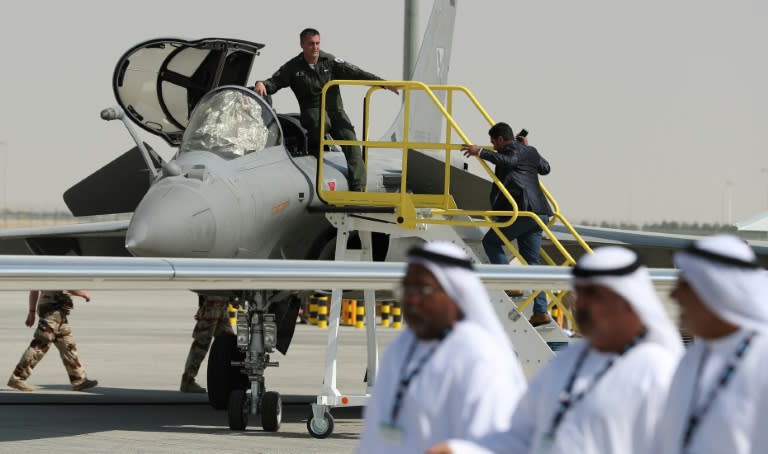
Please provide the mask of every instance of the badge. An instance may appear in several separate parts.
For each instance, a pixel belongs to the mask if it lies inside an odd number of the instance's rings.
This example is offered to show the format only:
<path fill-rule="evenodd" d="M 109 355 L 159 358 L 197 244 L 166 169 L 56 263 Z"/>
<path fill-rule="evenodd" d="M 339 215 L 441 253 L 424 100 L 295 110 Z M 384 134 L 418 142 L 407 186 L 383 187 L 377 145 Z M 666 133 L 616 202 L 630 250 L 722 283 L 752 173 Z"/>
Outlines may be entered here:
<path fill-rule="evenodd" d="M 381 423 L 379 426 L 379 431 L 381 439 L 393 445 L 398 446 L 402 445 L 404 436 L 404 432 L 401 428 L 391 424 L 385 423 Z"/>
<path fill-rule="evenodd" d="M 346 62 L 341 58 L 339 57 L 336 57 L 334 61 L 337 63 L 342 64 Z"/>
<path fill-rule="evenodd" d="M 299 71 L 294 75 L 297 77 L 302 77 L 304 76 L 304 72 L 303 71 Z"/>

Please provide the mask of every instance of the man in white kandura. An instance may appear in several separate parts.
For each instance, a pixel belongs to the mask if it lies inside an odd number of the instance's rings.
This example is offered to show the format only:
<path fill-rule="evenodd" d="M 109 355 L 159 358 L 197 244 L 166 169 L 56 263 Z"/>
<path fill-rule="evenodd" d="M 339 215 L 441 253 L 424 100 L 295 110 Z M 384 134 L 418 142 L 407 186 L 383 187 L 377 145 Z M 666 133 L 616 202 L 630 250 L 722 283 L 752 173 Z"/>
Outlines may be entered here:
<path fill-rule="evenodd" d="M 683 348 L 678 331 L 667 316 L 654 290 L 647 270 L 633 251 L 613 246 L 598 249 L 581 257 L 573 270 L 573 284 L 576 295 L 576 316 L 579 327 L 586 340 L 576 342 L 559 354 L 533 378 L 528 390 L 519 403 L 508 431 L 487 436 L 477 444 L 456 440 L 436 446 L 429 453 L 462 453 L 466 452 L 595 454 L 610 453 L 648 453 L 654 442 L 656 422 L 665 403 L 667 391 Z"/>
<path fill-rule="evenodd" d="M 525 389 L 525 379 L 510 342 L 494 312 L 486 290 L 477 276 L 467 255 L 458 246 L 445 242 L 434 242 L 410 251 L 406 273 L 402 283 L 402 305 L 407 327 L 389 346 L 383 356 L 371 398 L 366 408 L 364 426 L 358 451 L 362 453 L 422 453 L 438 441 L 452 438 L 477 439 L 489 433 L 508 429 L 514 407 Z"/>
<path fill-rule="evenodd" d="M 734 454 L 768 452 L 768 408 L 766 400 L 768 393 L 768 333 L 768 278 L 764 269 L 759 265 L 751 248 L 741 240 L 729 235 L 718 235 L 699 240 L 687 249 L 676 254 L 674 260 L 681 273 L 676 287 L 670 295 L 679 303 L 682 327 L 693 334 L 697 340 L 688 349 L 681 361 L 671 386 L 667 408 L 658 426 L 660 441 L 658 452 L 725 453 Z"/>

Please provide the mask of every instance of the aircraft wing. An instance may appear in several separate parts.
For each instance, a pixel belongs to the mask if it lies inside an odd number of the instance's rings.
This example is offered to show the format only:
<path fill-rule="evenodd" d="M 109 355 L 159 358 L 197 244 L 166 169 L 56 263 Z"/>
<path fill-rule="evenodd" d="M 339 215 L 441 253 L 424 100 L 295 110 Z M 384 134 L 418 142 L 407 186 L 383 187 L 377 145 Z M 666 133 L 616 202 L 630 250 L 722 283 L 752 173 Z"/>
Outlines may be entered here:
<path fill-rule="evenodd" d="M 72 254 L 92 256 L 130 256 L 124 246 L 125 234 L 130 220 L 121 220 L 75 224 L 71 224 L 46 227 L 35 227 L 7 229 L 0 231 L 0 254 L 42 254 L 57 255 Z"/>
<path fill-rule="evenodd" d="M 581 226 L 573 226 L 592 248 L 609 245 L 618 245 L 627 247 L 636 251 L 644 260 L 649 267 L 672 267 L 672 257 L 675 252 L 686 247 L 692 242 L 703 237 L 694 235 L 686 235 L 652 232 Z M 756 241 L 747 241 L 758 256 L 759 261 L 764 267 L 768 267 L 768 242 Z M 571 250 L 576 250 L 571 236 L 567 234 L 565 227 L 561 225 L 552 226 L 553 233 Z"/>
<path fill-rule="evenodd" d="M 225 290 L 260 289 L 311 290 L 330 287 L 356 289 L 394 289 L 400 286 L 407 264 L 398 262 L 360 262 L 301 260 L 160 258 L 60 256 L 0 256 L 0 291 L 13 291 L 43 288 L 86 288 L 90 290 L 128 290 L 151 289 L 171 290 L 194 289 Z M 498 265 L 476 265 L 479 276 L 488 289 L 528 288 L 569 289 L 571 268 L 567 267 L 514 267 Z M 671 269 L 651 269 L 652 280 L 659 291 L 668 291 L 676 280 L 677 272 Z"/>

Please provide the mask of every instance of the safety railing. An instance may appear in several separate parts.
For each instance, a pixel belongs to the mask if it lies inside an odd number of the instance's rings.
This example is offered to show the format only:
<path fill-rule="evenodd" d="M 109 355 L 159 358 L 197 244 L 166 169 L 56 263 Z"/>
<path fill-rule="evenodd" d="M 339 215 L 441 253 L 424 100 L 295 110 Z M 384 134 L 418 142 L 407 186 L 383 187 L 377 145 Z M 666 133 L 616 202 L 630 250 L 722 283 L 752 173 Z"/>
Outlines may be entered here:
<path fill-rule="evenodd" d="M 391 207 L 395 209 L 395 220 L 401 227 L 413 229 L 419 224 L 444 224 L 456 226 L 486 226 L 494 230 L 501 240 L 521 263 L 527 264 L 517 249 L 500 230 L 512 224 L 520 217 L 529 217 L 538 225 L 557 251 L 562 255 L 563 261 L 559 264 L 542 247 L 541 256 L 548 265 L 572 266 L 576 261 L 549 227 L 560 222 L 584 251 L 592 251 L 561 211 L 559 205 L 542 183 L 540 187 L 553 208 L 553 214 L 545 224 L 535 212 L 520 211 L 516 202 L 503 184 L 484 160 L 477 158 L 484 170 L 511 206 L 511 210 L 470 210 L 459 208 L 450 192 L 451 182 L 451 152 L 461 149 L 462 144 L 472 143 L 453 117 L 454 93 L 463 94 L 490 125 L 495 123 L 491 117 L 470 90 L 463 86 L 455 85 L 429 85 L 416 81 L 375 81 L 376 85 L 368 89 L 364 99 L 363 140 L 335 140 L 326 138 L 325 102 L 328 89 L 334 86 L 370 86 L 372 81 L 334 80 L 324 86 L 322 94 L 320 125 L 320 136 L 316 184 L 318 197 L 326 203 L 335 206 Z M 364 162 L 368 161 L 369 148 L 400 150 L 402 169 L 399 192 L 356 192 L 328 190 L 323 185 L 325 147 L 334 146 L 360 146 L 364 151 Z M 404 91 L 403 110 L 403 138 L 398 141 L 369 140 L 371 100 L 374 93 L 385 88 L 398 88 Z M 408 153 L 411 149 L 444 151 L 445 159 L 442 194 L 415 194 L 407 189 Z M 445 119 L 445 134 L 443 142 L 423 142 L 410 140 L 411 106 L 411 95 L 413 91 L 423 92 Z M 549 306 L 561 308 L 571 326 L 577 326 L 569 309 L 563 303 L 564 291 L 554 292 L 546 291 L 550 301 Z M 519 306 L 520 311 L 531 303 L 539 291 L 529 295 Z M 435 95 L 436 91 L 445 93 L 445 104 Z M 463 143 L 451 143 L 454 131 Z M 419 216 L 421 209 L 428 209 L 429 216 Z"/>

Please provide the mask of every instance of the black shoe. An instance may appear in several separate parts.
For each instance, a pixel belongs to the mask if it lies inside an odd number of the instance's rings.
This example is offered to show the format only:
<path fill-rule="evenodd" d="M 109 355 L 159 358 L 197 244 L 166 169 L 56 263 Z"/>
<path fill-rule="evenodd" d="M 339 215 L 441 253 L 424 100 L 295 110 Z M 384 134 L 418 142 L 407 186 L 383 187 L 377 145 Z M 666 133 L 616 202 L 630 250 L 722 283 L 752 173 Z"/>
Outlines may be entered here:
<path fill-rule="evenodd" d="M 547 324 L 553 321 L 548 313 L 542 313 L 540 314 L 533 314 L 529 320 L 530 324 L 535 327 Z"/>

